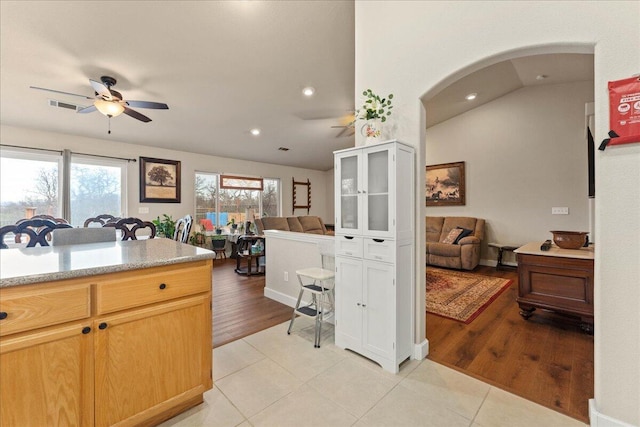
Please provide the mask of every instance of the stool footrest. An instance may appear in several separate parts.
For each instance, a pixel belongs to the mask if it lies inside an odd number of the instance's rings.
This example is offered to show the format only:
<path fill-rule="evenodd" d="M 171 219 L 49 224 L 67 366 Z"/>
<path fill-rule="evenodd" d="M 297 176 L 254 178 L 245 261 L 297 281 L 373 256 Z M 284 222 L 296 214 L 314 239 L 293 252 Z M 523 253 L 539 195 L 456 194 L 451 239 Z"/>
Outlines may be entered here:
<path fill-rule="evenodd" d="M 311 292 L 321 293 L 329 290 L 328 288 L 324 288 L 321 286 L 313 284 L 308 284 L 310 285 L 304 285 L 303 287 Z"/>
<path fill-rule="evenodd" d="M 314 318 L 315 318 L 317 314 L 316 309 L 315 307 L 309 306 L 305 306 L 303 307 L 299 307 L 298 309 L 294 310 L 299 314 Z"/>

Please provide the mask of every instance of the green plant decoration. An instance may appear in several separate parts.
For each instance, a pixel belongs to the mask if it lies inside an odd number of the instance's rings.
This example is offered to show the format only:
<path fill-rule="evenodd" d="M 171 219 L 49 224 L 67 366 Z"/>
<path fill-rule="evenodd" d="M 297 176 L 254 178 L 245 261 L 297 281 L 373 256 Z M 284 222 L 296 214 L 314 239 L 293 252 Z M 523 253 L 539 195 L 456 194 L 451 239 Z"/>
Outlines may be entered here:
<path fill-rule="evenodd" d="M 378 119 L 382 122 L 386 121 L 387 117 L 391 115 L 393 94 L 389 94 L 386 98 L 382 98 L 374 93 L 373 93 L 371 89 L 367 89 L 363 93 L 366 99 L 363 105 L 356 113 L 356 118 L 367 120 Z"/>
<path fill-rule="evenodd" d="M 151 222 L 155 225 L 157 233 L 162 236 L 169 238 L 173 238 L 174 233 L 175 231 L 175 227 L 176 221 L 173 220 L 172 217 L 164 213 L 162 221 L 159 216 Z"/>

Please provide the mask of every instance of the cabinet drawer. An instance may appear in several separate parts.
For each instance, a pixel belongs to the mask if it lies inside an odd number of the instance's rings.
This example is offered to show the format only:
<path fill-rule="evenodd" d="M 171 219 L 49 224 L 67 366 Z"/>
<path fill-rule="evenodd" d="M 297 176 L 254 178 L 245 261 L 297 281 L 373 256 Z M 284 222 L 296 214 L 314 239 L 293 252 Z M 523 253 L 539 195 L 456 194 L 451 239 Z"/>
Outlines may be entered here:
<path fill-rule="evenodd" d="M 90 284 L 60 285 L 54 287 L 47 285 L 33 285 L 26 288 L 9 288 L 1 290 L 0 310 L 5 318 L 0 320 L 0 336 L 21 332 L 90 317 Z"/>
<path fill-rule="evenodd" d="M 364 241 L 364 258 L 370 260 L 386 262 L 394 262 L 395 258 L 395 241 L 391 240 L 377 239 L 366 238 Z"/>
<path fill-rule="evenodd" d="M 336 236 L 336 255 L 340 255 L 356 257 L 362 257 L 362 237 L 346 236 Z"/>
<path fill-rule="evenodd" d="M 211 275 L 211 264 L 206 262 L 191 264 L 180 264 L 173 266 L 161 267 L 152 269 L 138 270 L 108 276 L 102 281 L 98 281 L 96 288 L 96 314 L 102 314 L 173 299 L 189 295 L 210 291 L 212 286 Z"/>

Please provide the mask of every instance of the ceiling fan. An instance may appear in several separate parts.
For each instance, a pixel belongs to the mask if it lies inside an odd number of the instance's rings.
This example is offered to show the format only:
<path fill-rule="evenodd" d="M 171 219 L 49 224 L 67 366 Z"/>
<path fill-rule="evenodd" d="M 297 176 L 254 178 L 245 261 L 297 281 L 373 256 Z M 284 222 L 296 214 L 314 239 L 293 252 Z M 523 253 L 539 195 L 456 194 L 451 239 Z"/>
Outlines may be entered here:
<path fill-rule="evenodd" d="M 351 113 L 340 118 L 340 125 L 332 126 L 330 128 L 336 128 L 343 129 L 335 136 L 336 138 L 343 137 L 349 137 L 354 135 L 355 131 L 355 114 Z"/>
<path fill-rule="evenodd" d="M 148 117 L 131 108 L 168 109 L 168 104 L 148 101 L 140 101 L 124 100 L 122 94 L 112 88 L 117 82 L 115 78 L 108 76 L 102 76 L 99 82 L 89 79 L 91 85 L 95 93 L 93 97 L 45 88 L 30 86 L 30 88 L 68 95 L 80 97 L 87 99 L 94 100 L 93 105 L 77 110 L 78 113 L 90 113 L 97 110 L 109 118 L 118 116 L 123 113 L 142 122 L 148 122 L 153 121 Z"/>

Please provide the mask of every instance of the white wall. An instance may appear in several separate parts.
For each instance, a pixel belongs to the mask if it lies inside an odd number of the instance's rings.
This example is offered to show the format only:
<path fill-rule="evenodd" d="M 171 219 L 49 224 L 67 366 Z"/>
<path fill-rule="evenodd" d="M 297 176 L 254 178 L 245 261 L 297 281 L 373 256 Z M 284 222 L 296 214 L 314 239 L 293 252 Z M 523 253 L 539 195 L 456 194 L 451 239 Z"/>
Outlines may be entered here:
<path fill-rule="evenodd" d="M 326 222 L 333 223 L 333 200 L 330 204 L 327 199 L 327 172 L 233 159 L 123 143 L 112 140 L 103 140 L 2 125 L 0 129 L 1 144 L 54 149 L 69 149 L 75 152 L 138 159 L 139 156 L 181 161 L 182 191 L 181 203 L 139 203 L 139 162 L 129 162 L 127 189 L 128 193 L 127 210 L 129 215 L 146 220 L 151 220 L 165 213 L 176 218 L 195 212 L 194 178 L 195 171 L 240 174 L 281 179 L 282 216 L 292 216 L 292 177 L 298 181 L 304 181 L 308 178 L 312 184 L 312 200 L 310 214 L 319 216 Z M 138 213 L 138 207 L 149 207 L 149 214 Z M 306 215 L 306 210 L 296 210 L 296 215 Z"/>
<path fill-rule="evenodd" d="M 419 98 L 429 98 L 443 87 L 469 73 L 507 59 L 539 53 L 595 53 L 595 89 L 596 141 L 603 140 L 609 128 L 607 82 L 628 77 L 640 70 L 640 1 L 538 1 L 516 2 L 356 1 L 356 95 L 369 88 L 381 93 L 394 93 L 394 112 L 389 135 L 416 147 L 418 162 L 416 224 L 420 236 L 424 236 L 424 215 L 423 196 L 425 145 L 424 109 Z M 598 240 L 595 251 L 595 409 L 601 414 L 632 425 L 640 425 L 640 285 L 640 149 L 640 143 L 609 148 L 596 154 L 596 233 Z M 416 320 L 417 342 L 425 335 L 424 292 L 424 239 L 418 237 L 416 247 L 418 286 L 416 299 L 421 306 Z M 362 138 L 357 135 L 357 144 L 362 144 Z"/>
<path fill-rule="evenodd" d="M 428 165 L 461 161 L 465 161 L 466 202 L 464 206 L 427 207 L 426 214 L 432 216 L 468 216 L 485 218 L 485 238 L 482 243 L 481 256 L 482 261 L 497 260 L 497 250 L 487 247 L 488 242 L 520 245 L 532 241 L 541 241 L 552 238 L 550 230 L 589 231 L 588 214 L 588 185 L 587 146 L 585 130 L 585 103 L 593 100 L 593 82 L 580 82 L 576 83 L 525 87 L 430 128 L 426 132 L 426 161 Z M 569 208 L 569 215 L 551 215 L 553 206 Z M 507 252 L 503 261 L 514 262 L 513 254 Z"/>

